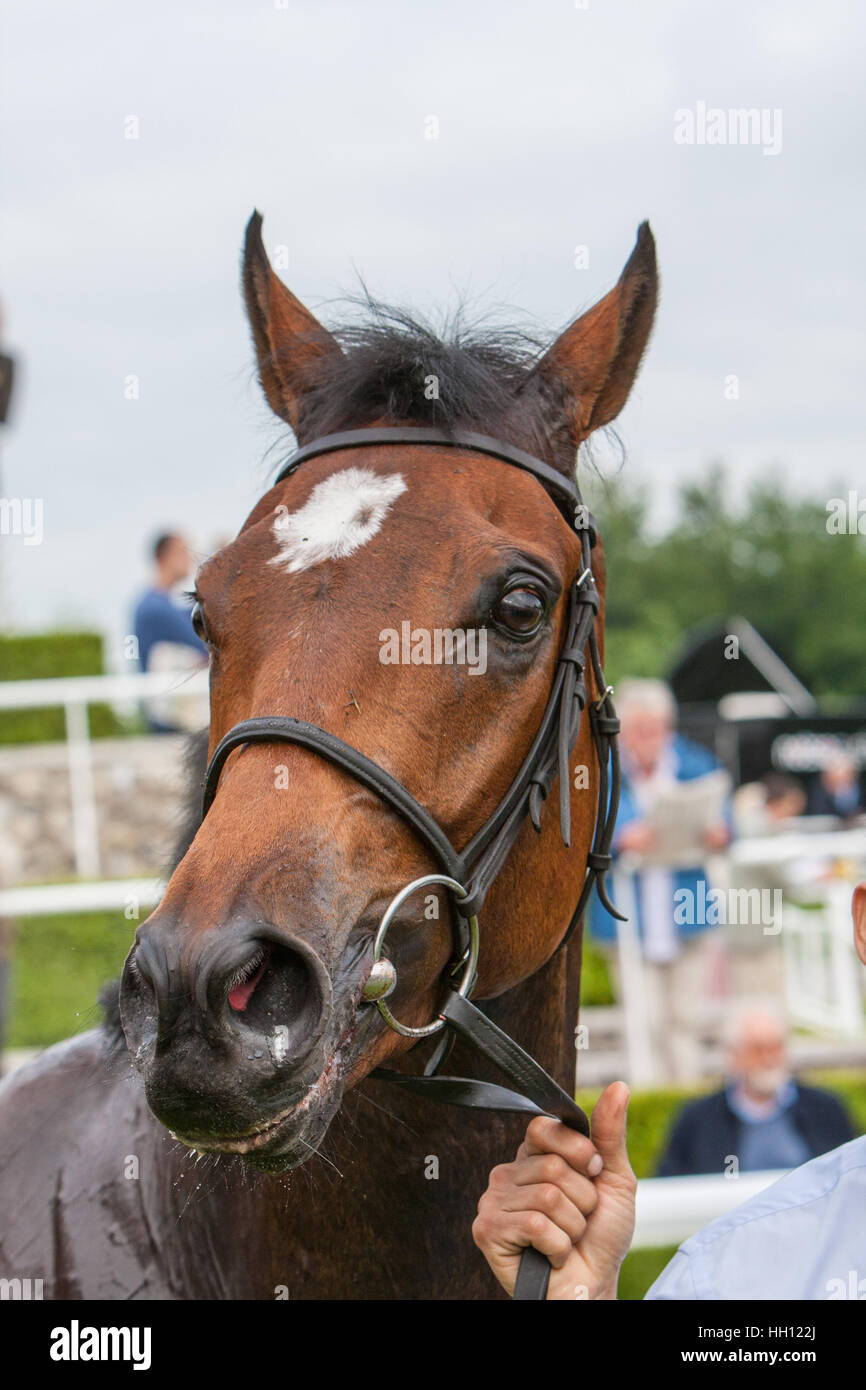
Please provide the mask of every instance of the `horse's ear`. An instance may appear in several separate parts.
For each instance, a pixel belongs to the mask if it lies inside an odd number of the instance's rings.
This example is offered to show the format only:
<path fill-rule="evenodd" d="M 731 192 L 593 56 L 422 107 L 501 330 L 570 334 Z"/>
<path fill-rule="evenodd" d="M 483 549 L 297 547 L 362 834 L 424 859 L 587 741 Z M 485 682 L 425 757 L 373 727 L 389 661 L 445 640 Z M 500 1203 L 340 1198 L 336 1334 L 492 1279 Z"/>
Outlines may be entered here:
<path fill-rule="evenodd" d="M 657 300 L 658 281 L 654 238 L 647 221 L 639 227 L 635 246 L 615 288 L 565 330 L 540 361 L 535 370 L 565 398 L 567 431 L 575 445 L 617 416 L 627 400 L 651 332 Z"/>
<path fill-rule="evenodd" d="M 271 267 L 262 240 L 262 217 L 256 210 L 247 223 L 242 274 L 243 292 L 257 356 L 260 381 L 271 408 L 297 431 L 304 385 L 310 381 L 311 370 L 326 357 L 341 351 L 336 340 L 283 284 Z"/>

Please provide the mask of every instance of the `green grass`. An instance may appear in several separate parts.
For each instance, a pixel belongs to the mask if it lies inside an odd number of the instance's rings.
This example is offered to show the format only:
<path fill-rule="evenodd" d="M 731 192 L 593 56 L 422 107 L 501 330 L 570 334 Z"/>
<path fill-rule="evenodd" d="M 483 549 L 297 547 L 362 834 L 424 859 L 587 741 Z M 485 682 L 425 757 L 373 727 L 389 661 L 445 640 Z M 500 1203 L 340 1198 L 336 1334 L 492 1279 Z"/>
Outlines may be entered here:
<path fill-rule="evenodd" d="M 93 1026 L 100 1018 L 96 999 L 101 986 L 118 975 L 130 945 L 136 924 L 116 912 L 79 915 L 46 916 L 24 919 L 19 926 L 13 951 L 10 1020 L 6 1045 L 13 1047 L 45 1046 Z"/>
<path fill-rule="evenodd" d="M 634 1250 L 627 1255 L 621 1268 L 618 1284 L 618 1299 L 623 1300 L 638 1301 L 643 1299 L 648 1290 L 674 1255 L 677 1247 L 672 1246 L 663 1248 L 643 1248 Z"/>
<path fill-rule="evenodd" d="M 612 1005 L 614 1001 L 614 994 L 606 957 L 601 949 L 592 942 L 587 931 L 584 937 L 581 971 L 581 1003 L 585 1006 L 599 1006 Z"/>

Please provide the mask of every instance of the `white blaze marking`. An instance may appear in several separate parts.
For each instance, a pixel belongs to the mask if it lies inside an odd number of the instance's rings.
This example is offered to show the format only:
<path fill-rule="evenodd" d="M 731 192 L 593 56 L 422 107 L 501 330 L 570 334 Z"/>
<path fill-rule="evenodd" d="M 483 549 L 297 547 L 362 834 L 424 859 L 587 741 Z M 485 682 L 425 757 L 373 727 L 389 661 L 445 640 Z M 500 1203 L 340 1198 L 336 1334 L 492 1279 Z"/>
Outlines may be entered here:
<path fill-rule="evenodd" d="M 278 554 L 268 563 L 284 565 L 288 574 L 307 569 L 325 560 L 348 557 L 378 533 L 393 501 L 408 488 L 400 474 L 380 476 L 367 469 L 352 467 L 334 474 L 316 485 L 304 506 L 294 513 L 280 506 L 272 529 L 279 546 Z"/>

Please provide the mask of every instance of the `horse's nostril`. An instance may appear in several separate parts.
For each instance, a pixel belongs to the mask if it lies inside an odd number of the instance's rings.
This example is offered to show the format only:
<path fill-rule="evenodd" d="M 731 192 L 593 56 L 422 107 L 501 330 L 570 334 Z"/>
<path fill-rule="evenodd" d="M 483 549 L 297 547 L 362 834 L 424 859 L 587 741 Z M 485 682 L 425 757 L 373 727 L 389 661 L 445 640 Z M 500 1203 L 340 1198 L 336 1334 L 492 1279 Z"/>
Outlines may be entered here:
<path fill-rule="evenodd" d="M 163 954 L 156 949 L 150 938 L 142 937 L 128 959 L 128 971 L 129 981 L 132 986 L 142 986 L 158 999 L 166 993 L 168 972 Z"/>
<path fill-rule="evenodd" d="M 129 1049 L 141 1071 L 152 1070 L 157 1077 L 145 1076 L 151 1086 L 175 1084 L 171 1079 L 190 1065 L 189 1059 L 200 1047 L 214 1069 L 213 1087 L 219 1091 L 219 1067 L 227 1069 L 226 1093 L 238 1084 L 237 1066 L 255 1062 L 269 1077 L 301 1065 L 320 1040 L 333 1015 L 333 988 L 327 968 L 310 944 L 266 923 L 257 924 L 254 934 L 244 922 L 221 933 L 205 933 L 186 941 L 172 923 L 153 922 L 140 931 L 138 943 L 127 959 L 121 987 L 121 1012 Z M 189 1089 L 201 1096 L 209 1084 L 197 1072 Z"/>
<path fill-rule="evenodd" d="M 330 1001 L 329 980 L 315 955 L 299 942 L 261 938 L 248 941 L 245 956 L 231 971 L 211 970 L 207 987 L 209 1019 L 212 1025 L 230 1022 L 237 1037 L 279 1038 L 280 1065 L 308 1051 L 326 1022 Z"/>
<path fill-rule="evenodd" d="M 261 951 L 238 973 L 228 990 L 228 1001 L 231 1008 L 236 1012 L 244 1012 L 254 992 L 261 981 L 269 962 L 269 952 Z"/>

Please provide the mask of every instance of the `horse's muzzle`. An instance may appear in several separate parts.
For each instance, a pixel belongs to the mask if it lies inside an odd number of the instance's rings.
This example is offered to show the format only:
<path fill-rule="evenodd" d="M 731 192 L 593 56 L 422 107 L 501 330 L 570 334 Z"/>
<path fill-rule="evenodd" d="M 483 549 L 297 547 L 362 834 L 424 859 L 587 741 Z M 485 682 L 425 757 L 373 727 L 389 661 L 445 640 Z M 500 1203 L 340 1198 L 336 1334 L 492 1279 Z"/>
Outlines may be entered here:
<path fill-rule="evenodd" d="M 327 1035 L 334 1016 L 332 983 L 327 969 L 310 944 L 270 924 L 237 922 L 194 938 L 157 912 L 140 930 L 124 967 L 119 1001 L 124 1032 L 134 1064 L 144 1079 L 148 1102 L 160 1121 L 180 1137 L 193 1136 L 200 1141 L 255 1134 L 263 1116 L 286 1114 L 300 1104 L 322 1076 Z"/>

